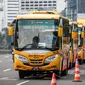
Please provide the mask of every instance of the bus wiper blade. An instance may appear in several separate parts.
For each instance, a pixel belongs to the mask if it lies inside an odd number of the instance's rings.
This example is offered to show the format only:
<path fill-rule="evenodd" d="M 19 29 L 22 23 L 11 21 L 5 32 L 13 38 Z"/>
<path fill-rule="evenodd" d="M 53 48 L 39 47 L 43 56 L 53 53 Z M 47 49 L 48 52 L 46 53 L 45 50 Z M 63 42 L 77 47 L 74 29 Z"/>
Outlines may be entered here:
<path fill-rule="evenodd" d="M 31 45 L 34 45 L 32 44 L 26 44 L 23 48 L 19 49 L 22 50 Z"/>
<path fill-rule="evenodd" d="M 53 51 L 60 49 L 58 48 L 52 48 L 42 47 L 38 47 L 40 48 L 47 49 Z"/>
<path fill-rule="evenodd" d="M 39 48 L 45 49 L 52 50 L 52 48 L 42 47 L 39 46 Z"/>

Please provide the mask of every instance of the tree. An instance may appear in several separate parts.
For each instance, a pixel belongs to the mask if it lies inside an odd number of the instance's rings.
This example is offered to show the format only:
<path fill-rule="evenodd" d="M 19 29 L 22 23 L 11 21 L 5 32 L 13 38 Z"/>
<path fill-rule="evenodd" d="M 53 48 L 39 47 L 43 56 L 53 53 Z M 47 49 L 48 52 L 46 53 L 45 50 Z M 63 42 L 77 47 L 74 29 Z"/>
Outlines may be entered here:
<path fill-rule="evenodd" d="M 8 36 L 8 29 L 7 28 L 3 28 L 2 31 L 2 36 L 3 40 L 2 38 L 3 46 L 3 48 L 8 49 L 12 48 L 11 47 L 11 37 Z"/>

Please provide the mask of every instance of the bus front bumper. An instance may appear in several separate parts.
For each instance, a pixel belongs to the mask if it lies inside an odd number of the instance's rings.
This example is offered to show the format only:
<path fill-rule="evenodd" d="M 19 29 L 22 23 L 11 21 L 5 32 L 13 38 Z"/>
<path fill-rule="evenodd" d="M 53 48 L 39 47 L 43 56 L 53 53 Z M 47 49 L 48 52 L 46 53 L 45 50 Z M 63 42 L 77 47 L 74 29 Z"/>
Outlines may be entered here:
<path fill-rule="evenodd" d="M 59 62 L 60 63 L 59 61 L 55 61 L 49 64 L 50 65 L 40 66 L 35 66 L 25 65 L 20 61 L 17 59 L 15 59 L 14 66 L 15 71 L 16 70 L 20 70 L 33 71 L 45 71 L 58 70 L 60 66 Z"/>

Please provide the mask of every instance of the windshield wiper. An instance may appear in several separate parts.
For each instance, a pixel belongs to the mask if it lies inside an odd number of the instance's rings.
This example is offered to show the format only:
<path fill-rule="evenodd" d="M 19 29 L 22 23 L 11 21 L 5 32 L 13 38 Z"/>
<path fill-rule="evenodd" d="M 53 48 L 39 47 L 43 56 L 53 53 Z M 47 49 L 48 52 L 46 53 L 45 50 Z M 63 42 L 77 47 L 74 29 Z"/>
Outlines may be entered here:
<path fill-rule="evenodd" d="M 19 49 L 20 50 L 22 50 L 31 45 L 34 45 L 32 44 L 26 44 L 24 47 Z"/>
<path fill-rule="evenodd" d="M 51 50 L 52 52 L 52 48 L 45 47 L 39 46 L 39 48 L 44 49 Z"/>
<path fill-rule="evenodd" d="M 58 48 L 54 48 L 42 47 L 38 47 L 40 48 L 47 49 L 53 51 L 60 49 L 57 47 Z"/>
<path fill-rule="evenodd" d="M 57 48 L 50 48 L 42 46 L 37 46 L 39 45 L 35 46 L 35 44 L 26 44 L 24 47 L 19 49 L 20 50 L 22 50 L 31 45 L 31 48 L 34 48 L 41 49 L 39 48 L 43 49 L 47 49 L 52 51 L 57 50 L 59 49 Z"/>

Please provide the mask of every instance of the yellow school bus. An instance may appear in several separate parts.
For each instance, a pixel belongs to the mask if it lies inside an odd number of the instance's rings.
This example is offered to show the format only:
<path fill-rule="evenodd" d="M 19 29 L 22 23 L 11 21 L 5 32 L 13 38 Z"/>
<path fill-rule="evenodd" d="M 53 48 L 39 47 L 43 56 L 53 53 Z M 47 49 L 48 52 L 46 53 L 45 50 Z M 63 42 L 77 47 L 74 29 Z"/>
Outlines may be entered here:
<path fill-rule="evenodd" d="M 77 18 L 78 30 L 78 59 L 80 64 L 83 64 L 85 61 L 85 45 L 84 41 L 85 37 L 85 19 L 83 18 L 79 18 L 78 20 Z"/>
<path fill-rule="evenodd" d="M 69 52 L 70 50 L 70 57 L 69 60 L 70 58 L 70 63 L 69 68 L 71 68 L 75 65 L 75 61 L 77 57 L 77 53 L 78 43 L 78 26 L 76 21 L 69 20 L 69 25 L 70 29 L 69 27 L 70 31 L 70 47 L 71 45 Z"/>
<path fill-rule="evenodd" d="M 38 74 L 46 73 L 50 73 L 54 72 L 58 75 L 66 75 L 68 72 L 69 52 L 68 54 L 69 48 L 68 44 L 70 43 L 69 38 L 69 20 L 66 18 L 61 16 L 61 15 L 54 13 L 41 13 L 43 14 L 29 13 L 31 14 L 19 15 L 16 18 L 9 27 L 8 30 L 8 34 L 9 36 L 13 36 L 13 52 L 14 64 L 14 68 L 19 74 L 19 78 L 23 78 L 32 74 L 35 74 L 40 73 Z"/>

